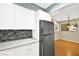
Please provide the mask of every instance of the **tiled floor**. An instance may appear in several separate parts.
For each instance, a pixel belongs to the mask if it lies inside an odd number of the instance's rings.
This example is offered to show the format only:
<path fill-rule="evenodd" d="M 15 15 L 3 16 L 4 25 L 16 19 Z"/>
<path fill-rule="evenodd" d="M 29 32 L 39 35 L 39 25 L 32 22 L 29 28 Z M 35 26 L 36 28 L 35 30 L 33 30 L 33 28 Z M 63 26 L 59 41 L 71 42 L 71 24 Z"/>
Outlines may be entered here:
<path fill-rule="evenodd" d="M 72 42 L 59 39 L 55 41 L 55 55 L 58 56 L 79 56 L 79 43 Z"/>

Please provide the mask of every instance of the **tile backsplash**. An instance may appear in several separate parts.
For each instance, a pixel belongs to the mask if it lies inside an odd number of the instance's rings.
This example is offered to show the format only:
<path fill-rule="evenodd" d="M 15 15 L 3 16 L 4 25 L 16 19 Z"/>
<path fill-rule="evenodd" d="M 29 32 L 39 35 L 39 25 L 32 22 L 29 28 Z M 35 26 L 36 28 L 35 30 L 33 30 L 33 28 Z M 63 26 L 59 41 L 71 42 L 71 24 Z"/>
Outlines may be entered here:
<path fill-rule="evenodd" d="M 32 38 L 32 30 L 0 30 L 0 42 L 10 41 L 15 40 L 23 39 L 28 38 Z"/>

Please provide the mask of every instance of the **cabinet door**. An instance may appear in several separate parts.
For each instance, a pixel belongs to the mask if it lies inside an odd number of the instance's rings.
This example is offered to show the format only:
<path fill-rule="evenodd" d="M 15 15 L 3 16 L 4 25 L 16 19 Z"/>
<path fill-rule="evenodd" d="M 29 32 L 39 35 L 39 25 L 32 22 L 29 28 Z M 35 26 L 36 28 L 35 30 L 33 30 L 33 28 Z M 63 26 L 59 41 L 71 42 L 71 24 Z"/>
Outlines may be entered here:
<path fill-rule="evenodd" d="M 39 56 L 39 42 L 35 42 L 37 43 L 32 44 L 32 49 L 33 47 L 32 52 L 32 56 Z"/>
<path fill-rule="evenodd" d="M 14 27 L 14 8 L 11 6 L 7 4 L 3 3 L 1 4 L 0 5 L 0 29 L 13 29 Z"/>
<path fill-rule="evenodd" d="M 35 18 L 34 13 L 34 11 L 29 10 L 29 9 L 18 6 L 15 6 L 15 21 L 16 29 L 34 29 L 34 23 L 35 19 L 33 18 Z"/>
<path fill-rule="evenodd" d="M 32 50 L 32 45 L 30 44 L 31 45 L 26 45 L 18 47 L 15 48 L 15 56 L 31 56 Z"/>
<path fill-rule="evenodd" d="M 14 56 L 14 48 L 10 49 L 8 49 L 6 50 L 0 51 L 0 56 Z"/>

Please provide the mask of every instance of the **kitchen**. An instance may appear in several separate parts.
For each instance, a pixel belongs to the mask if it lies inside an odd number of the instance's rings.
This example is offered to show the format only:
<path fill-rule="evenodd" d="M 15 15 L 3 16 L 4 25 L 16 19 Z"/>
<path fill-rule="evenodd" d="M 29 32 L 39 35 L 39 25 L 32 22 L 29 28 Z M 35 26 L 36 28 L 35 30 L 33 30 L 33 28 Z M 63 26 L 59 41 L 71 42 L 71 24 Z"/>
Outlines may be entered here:
<path fill-rule="evenodd" d="M 78 36 L 79 33 L 77 32 L 79 31 L 75 26 L 75 31 L 72 27 L 71 29 L 72 24 L 73 26 L 74 24 L 79 22 L 78 20 L 79 16 L 78 17 L 79 4 L 67 3 L 0 3 L 0 56 L 56 56 L 61 55 L 61 56 L 65 54 L 66 55 L 68 54 L 66 53 L 62 53 L 56 52 L 60 50 L 60 51 L 63 50 L 58 48 L 63 45 L 58 46 L 60 41 L 63 40 L 79 43 Z M 69 24 L 70 26 L 71 27 L 63 26 L 65 24 Z M 72 51 L 71 53 L 69 50 L 70 54 L 67 55 L 72 55 Z M 57 45 L 55 45 L 56 43 L 57 40 Z M 54 49 L 57 48 L 56 50 Z M 68 18 L 69 17 L 71 18 Z"/>

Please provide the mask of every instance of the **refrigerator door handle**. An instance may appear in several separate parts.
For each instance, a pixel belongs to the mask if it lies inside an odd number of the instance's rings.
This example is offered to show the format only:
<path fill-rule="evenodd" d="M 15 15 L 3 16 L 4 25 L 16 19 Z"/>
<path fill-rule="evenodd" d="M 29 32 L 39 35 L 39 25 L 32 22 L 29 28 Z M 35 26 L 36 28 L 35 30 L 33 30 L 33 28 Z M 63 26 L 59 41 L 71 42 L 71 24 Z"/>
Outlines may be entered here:
<path fill-rule="evenodd" d="M 42 43 L 43 43 L 43 39 L 38 40 Z"/>
<path fill-rule="evenodd" d="M 40 19 L 40 34 L 44 33 L 43 32 L 43 23 Z"/>

